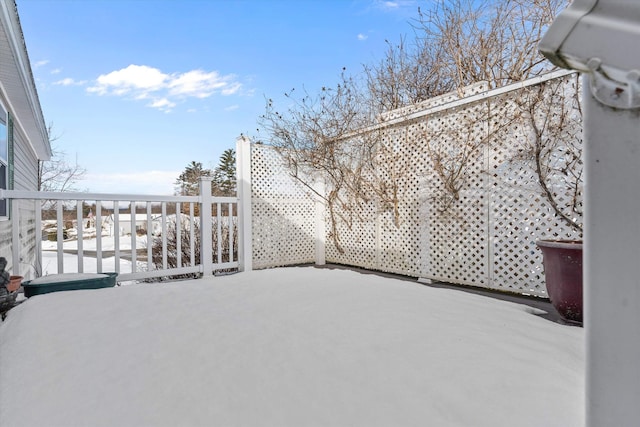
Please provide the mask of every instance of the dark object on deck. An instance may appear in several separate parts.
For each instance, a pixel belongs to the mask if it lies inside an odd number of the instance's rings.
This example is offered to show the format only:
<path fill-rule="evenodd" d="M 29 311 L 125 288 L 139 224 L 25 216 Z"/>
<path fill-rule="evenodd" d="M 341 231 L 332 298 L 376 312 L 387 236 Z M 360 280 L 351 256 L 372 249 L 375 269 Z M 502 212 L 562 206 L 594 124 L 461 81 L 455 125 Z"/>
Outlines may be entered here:
<path fill-rule="evenodd" d="M 4 257 L 0 257 L 0 316 L 3 322 L 7 312 L 19 303 L 16 300 L 22 279 L 22 276 L 12 276 L 5 270 L 7 263 L 6 259 Z"/>
<path fill-rule="evenodd" d="M 118 273 L 64 273 L 45 276 L 29 281 L 27 281 L 22 284 L 25 296 L 29 297 L 53 292 L 85 289 L 95 289 L 111 287 L 115 286 Z"/>
<path fill-rule="evenodd" d="M 565 320 L 581 324 L 583 320 L 583 285 L 582 242 L 578 241 L 563 241 L 541 240 L 536 242 L 542 250 L 547 291 L 552 304 Z"/>

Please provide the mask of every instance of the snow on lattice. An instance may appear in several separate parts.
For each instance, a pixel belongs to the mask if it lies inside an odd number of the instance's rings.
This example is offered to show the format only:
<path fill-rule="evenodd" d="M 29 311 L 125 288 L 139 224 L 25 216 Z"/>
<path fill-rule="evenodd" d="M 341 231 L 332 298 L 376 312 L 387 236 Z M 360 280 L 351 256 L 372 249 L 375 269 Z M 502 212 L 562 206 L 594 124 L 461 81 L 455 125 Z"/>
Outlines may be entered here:
<path fill-rule="evenodd" d="M 550 130 L 561 115 L 560 104 L 568 108 L 565 117 L 569 122 L 564 133 L 556 136 L 572 141 L 572 146 L 559 144 L 549 155 L 560 171 L 570 149 L 581 149 L 581 117 L 576 105 L 564 105 L 578 89 L 576 76 L 571 75 L 510 90 L 487 91 L 487 84 L 474 85 L 462 91 L 465 96 L 483 95 L 465 103 L 457 92 L 389 113 L 382 117 L 382 122 L 394 120 L 394 124 L 383 129 L 381 143 L 391 150 L 403 173 L 395 178 L 400 196 L 397 210 L 399 214 L 397 223 L 392 207 L 375 202 L 365 203 L 357 214 L 336 224 L 343 253 L 332 243 L 330 222 L 326 223 L 326 261 L 476 286 L 541 296 L 546 296 L 541 254 L 534 241 L 543 238 L 581 239 L 581 234 L 563 223 L 543 196 L 531 159 L 532 127 L 529 119 L 518 106 L 538 90 L 553 107 L 549 109 L 537 108 L 533 110 L 538 120 L 551 119 Z M 270 147 L 254 144 L 252 158 L 254 218 L 254 264 L 257 268 L 314 261 L 315 212 L 313 199 L 302 185 L 290 177 L 276 152 Z M 570 201 L 574 194 L 566 193 L 562 173 L 553 173 L 551 187 L 562 201 Z M 446 177 L 455 176 L 453 192 L 445 186 Z M 581 214 L 569 212 L 576 222 L 581 222 Z M 444 173 L 436 173 L 438 162 Z M 575 196 L 581 201 L 581 189 Z M 463 160 L 464 168 L 456 169 Z"/>

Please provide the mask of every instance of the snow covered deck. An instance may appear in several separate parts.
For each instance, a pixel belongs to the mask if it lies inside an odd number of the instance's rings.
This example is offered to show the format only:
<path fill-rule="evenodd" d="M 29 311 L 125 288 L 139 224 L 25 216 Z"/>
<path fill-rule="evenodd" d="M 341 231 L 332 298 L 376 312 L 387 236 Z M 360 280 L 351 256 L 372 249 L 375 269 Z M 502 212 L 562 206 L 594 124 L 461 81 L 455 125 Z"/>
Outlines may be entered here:
<path fill-rule="evenodd" d="M 308 267 L 251 271 L 228 276 L 161 284 L 141 284 L 101 290 L 62 292 L 35 297 L 15 308 L 0 326 L 0 419 L 3 425 L 128 426 L 148 425 L 373 426 L 584 426 L 584 330 L 542 319 L 535 308 L 466 293 L 352 271 L 321 269 Z"/>

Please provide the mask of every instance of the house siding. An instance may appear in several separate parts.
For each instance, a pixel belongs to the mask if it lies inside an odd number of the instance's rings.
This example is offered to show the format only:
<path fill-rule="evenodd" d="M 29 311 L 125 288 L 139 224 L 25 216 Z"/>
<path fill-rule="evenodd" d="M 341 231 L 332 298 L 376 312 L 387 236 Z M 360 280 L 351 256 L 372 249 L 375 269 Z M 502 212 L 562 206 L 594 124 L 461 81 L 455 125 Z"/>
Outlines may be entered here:
<path fill-rule="evenodd" d="M 10 141 L 8 189 L 32 191 L 38 190 L 38 160 L 50 160 L 52 153 L 25 43 L 15 1 L 11 0 L 0 1 L 0 99 L 12 119 L 13 125 L 9 124 Z M 35 228 L 36 206 L 33 201 L 14 201 L 12 206 L 15 216 L 9 210 L 9 218 L 0 219 L 0 255 L 8 260 L 8 271 L 30 278 L 35 275 L 36 249 L 36 233 L 41 232 Z M 15 245 L 20 245 L 14 254 Z"/>
<path fill-rule="evenodd" d="M 12 262 L 12 257 L 10 256 L 12 248 L 12 240 L 11 229 L 12 225 L 11 221 L 4 219 L 0 218 L 0 256 L 5 257 L 8 263 L 6 269 L 11 272 Z M 0 89 L 0 102 L 5 109 L 9 108 L 8 107 L 8 103 L 6 98 Z"/>
<path fill-rule="evenodd" d="M 35 274 L 36 252 L 36 246 L 35 201 L 19 201 L 19 214 L 17 219 L 11 217 L 11 221 L 19 220 L 20 256 L 21 264 L 20 268 L 21 274 L 28 278 Z M 19 190 L 27 190 L 34 191 L 38 189 L 38 160 L 23 134 L 14 126 L 14 189 Z"/>
<path fill-rule="evenodd" d="M 38 161 L 36 155 L 32 150 L 25 137 L 16 125 L 14 128 L 14 189 L 19 190 L 23 190 L 34 191 L 38 190 Z"/>
<path fill-rule="evenodd" d="M 35 272 L 36 254 L 35 205 L 30 201 L 14 201 L 11 203 L 18 203 L 18 217 L 0 221 L 0 256 L 4 256 L 8 260 L 7 270 L 13 271 L 12 253 L 13 247 L 12 228 L 14 221 L 18 221 L 19 227 L 19 242 L 15 242 L 20 245 L 20 274 L 31 279 Z M 13 150 L 13 189 L 33 191 L 38 190 L 38 160 L 20 127 L 13 122 L 13 141 L 9 142 Z M 8 104 L 3 94 L 0 94 L 5 109 Z"/>

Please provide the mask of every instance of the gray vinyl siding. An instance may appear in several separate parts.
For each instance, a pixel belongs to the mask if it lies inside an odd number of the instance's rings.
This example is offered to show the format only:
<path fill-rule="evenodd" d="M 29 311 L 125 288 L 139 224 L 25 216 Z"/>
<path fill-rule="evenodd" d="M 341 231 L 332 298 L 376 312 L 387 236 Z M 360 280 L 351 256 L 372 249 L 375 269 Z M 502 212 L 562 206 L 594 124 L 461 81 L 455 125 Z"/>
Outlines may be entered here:
<path fill-rule="evenodd" d="M 11 241 L 12 240 L 11 233 L 11 221 L 0 221 L 0 255 L 6 258 L 8 263 L 7 267 L 7 271 L 11 271 L 12 264 L 12 259 L 11 252 L 12 248 Z"/>
<path fill-rule="evenodd" d="M 38 189 L 38 161 L 34 152 L 17 126 L 14 126 L 14 189 L 19 190 L 27 190 L 34 191 Z M 29 280 L 35 272 L 36 254 L 36 248 L 35 201 L 24 200 L 19 202 L 19 230 L 21 247 L 20 254 L 21 265 L 20 268 L 21 274 Z M 17 220 L 12 217 L 12 221 Z"/>
<path fill-rule="evenodd" d="M 20 273 L 28 279 L 33 277 L 36 259 L 35 234 L 35 206 L 33 201 L 15 201 L 18 205 L 18 217 L 0 221 L 0 256 L 4 256 L 8 261 L 7 271 L 13 271 L 12 258 L 12 225 L 16 220 L 19 224 L 20 256 Z M 38 186 L 38 161 L 34 152 L 15 119 L 13 129 L 13 161 L 13 189 L 35 191 Z"/>
<path fill-rule="evenodd" d="M 14 189 L 21 190 L 36 191 L 38 188 L 38 161 L 34 152 L 17 126 L 14 126 Z"/>
<path fill-rule="evenodd" d="M 7 270 L 11 272 L 12 262 L 11 250 L 12 248 L 11 222 L 0 218 L 0 256 L 4 257 L 8 260 Z M 0 92 L 0 101 L 4 108 L 8 108 L 8 103 L 1 90 Z"/>
<path fill-rule="evenodd" d="M 0 2 L 2 6 L 0 16 L 0 100 L 12 119 L 13 123 L 9 157 L 9 169 L 7 188 L 16 190 L 31 191 L 37 190 L 38 172 L 38 159 L 49 159 L 51 152 L 46 133 L 46 127 L 42 113 L 17 11 L 14 1 Z M 18 272 L 27 278 L 33 277 L 34 271 L 32 267 L 36 260 L 35 238 L 40 231 L 35 229 L 35 204 L 31 201 L 13 201 L 7 216 L 0 219 L 0 255 L 7 258 L 10 273 Z M 19 252 L 14 255 L 12 248 Z"/>

